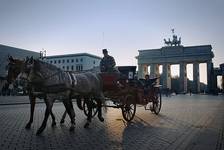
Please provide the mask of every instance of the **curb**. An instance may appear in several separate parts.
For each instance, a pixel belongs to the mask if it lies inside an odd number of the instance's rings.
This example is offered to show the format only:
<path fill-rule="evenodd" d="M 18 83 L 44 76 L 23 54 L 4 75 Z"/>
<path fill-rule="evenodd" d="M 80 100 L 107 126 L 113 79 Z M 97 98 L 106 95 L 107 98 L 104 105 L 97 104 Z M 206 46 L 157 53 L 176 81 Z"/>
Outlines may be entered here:
<path fill-rule="evenodd" d="M 18 105 L 31 104 L 27 102 L 23 102 L 25 103 L 6 103 L 0 104 L 0 106 L 11 105 Z M 36 104 L 45 103 L 43 102 L 36 102 Z"/>
<path fill-rule="evenodd" d="M 14 105 L 20 105 L 31 104 L 28 102 L 23 102 L 19 103 L 4 103 L 0 104 L 0 106 Z M 42 101 L 44 102 L 39 101 L 39 102 L 34 103 L 37 104 L 42 104 L 46 102 Z M 62 103 L 62 101 L 56 101 L 53 103 Z M 72 102 L 74 102 L 73 100 Z"/>

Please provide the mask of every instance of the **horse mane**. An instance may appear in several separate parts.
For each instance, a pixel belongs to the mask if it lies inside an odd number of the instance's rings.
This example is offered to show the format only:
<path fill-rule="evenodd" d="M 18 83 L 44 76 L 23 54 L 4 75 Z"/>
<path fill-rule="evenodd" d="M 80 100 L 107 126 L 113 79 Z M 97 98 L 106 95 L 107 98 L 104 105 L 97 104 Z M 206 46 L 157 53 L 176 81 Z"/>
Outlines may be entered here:
<path fill-rule="evenodd" d="M 54 71 L 55 70 L 59 71 L 63 71 L 63 70 L 59 68 L 54 65 L 48 63 L 40 60 L 39 59 L 35 59 L 34 62 L 35 66 L 34 64 L 34 70 L 40 70 L 41 66 L 43 66 L 50 70 Z"/>
<path fill-rule="evenodd" d="M 11 63 L 12 64 L 19 65 L 25 62 L 25 60 L 17 59 L 13 59 L 13 61 L 10 61 L 9 64 Z"/>

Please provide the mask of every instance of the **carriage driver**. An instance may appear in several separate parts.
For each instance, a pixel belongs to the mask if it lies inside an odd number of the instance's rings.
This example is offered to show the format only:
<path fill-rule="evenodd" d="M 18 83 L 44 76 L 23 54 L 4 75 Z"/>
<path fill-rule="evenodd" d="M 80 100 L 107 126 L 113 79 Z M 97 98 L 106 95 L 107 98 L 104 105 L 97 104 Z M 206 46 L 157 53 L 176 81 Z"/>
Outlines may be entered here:
<path fill-rule="evenodd" d="M 101 72 L 107 72 L 111 73 L 113 72 L 117 72 L 116 67 L 115 69 L 116 64 L 114 58 L 112 56 L 108 55 L 108 53 L 107 49 L 103 49 L 102 51 L 104 56 L 100 63 L 100 68 Z"/>

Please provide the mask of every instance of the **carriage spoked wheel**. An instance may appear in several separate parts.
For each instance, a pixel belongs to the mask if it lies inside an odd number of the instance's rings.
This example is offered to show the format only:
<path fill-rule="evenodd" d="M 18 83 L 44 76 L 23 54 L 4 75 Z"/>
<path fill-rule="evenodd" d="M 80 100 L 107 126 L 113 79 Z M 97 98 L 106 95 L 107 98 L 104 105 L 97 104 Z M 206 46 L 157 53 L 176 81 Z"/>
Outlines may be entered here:
<path fill-rule="evenodd" d="M 158 115 L 161 109 L 162 103 L 161 92 L 159 88 L 157 88 L 156 87 L 155 92 L 154 98 L 152 102 L 152 108 L 153 106 L 152 111 L 157 115 Z"/>
<path fill-rule="evenodd" d="M 92 117 L 94 117 L 97 113 L 97 103 L 95 99 L 91 98 L 92 108 Z M 88 117 L 89 109 L 88 111 L 87 102 L 85 99 L 83 105 L 84 114 Z"/>
<path fill-rule="evenodd" d="M 129 122 L 134 118 L 136 110 L 136 103 L 133 96 L 129 95 L 127 97 L 126 95 L 125 101 L 121 108 L 122 110 L 122 114 L 124 119 L 128 122 Z"/>

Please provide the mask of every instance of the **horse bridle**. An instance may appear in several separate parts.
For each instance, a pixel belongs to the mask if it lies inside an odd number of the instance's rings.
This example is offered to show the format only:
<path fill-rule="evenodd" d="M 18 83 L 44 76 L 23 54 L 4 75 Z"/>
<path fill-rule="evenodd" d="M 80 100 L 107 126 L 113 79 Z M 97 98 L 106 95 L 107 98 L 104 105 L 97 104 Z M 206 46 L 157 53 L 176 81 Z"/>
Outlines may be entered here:
<path fill-rule="evenodd" d="M 11 83 L 12 82 L 14 81 L 20 72 L 20 70 L 19 72 L 17 66 L 15 66 L 16 64 L 12 62 L 10 62 L 7 66 L 8 71 L 7 82 Z M 11 74 L 10 75 L 9 77 L 9 70 Z"/>

